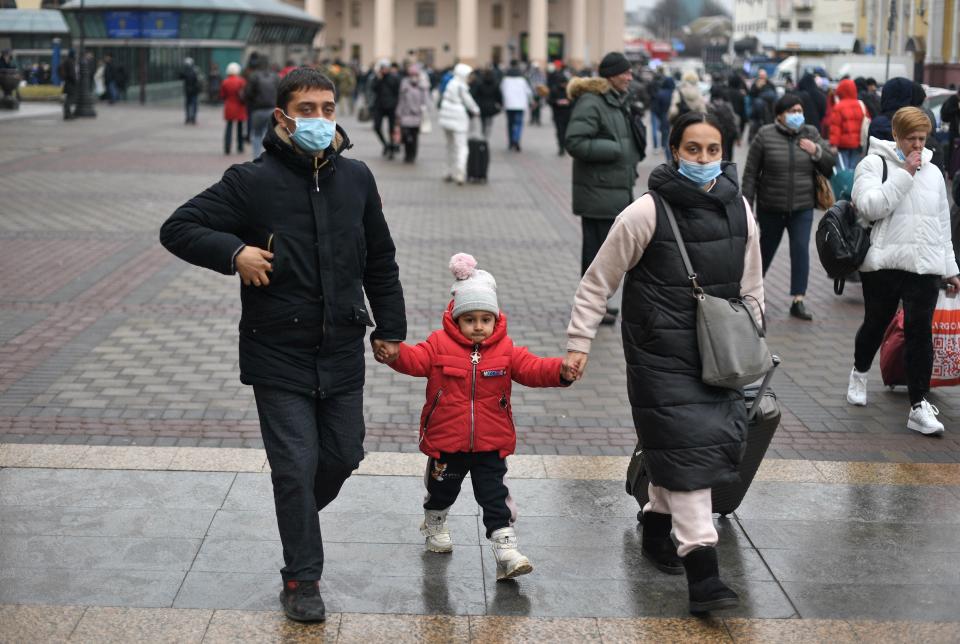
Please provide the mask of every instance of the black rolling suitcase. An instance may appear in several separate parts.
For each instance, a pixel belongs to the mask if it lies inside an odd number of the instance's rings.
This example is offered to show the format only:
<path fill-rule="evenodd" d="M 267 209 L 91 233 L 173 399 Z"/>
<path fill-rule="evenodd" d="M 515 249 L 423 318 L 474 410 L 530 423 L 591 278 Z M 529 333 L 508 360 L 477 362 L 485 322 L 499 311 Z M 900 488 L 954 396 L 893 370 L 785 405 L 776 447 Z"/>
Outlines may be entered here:
<path fill-rule="evenodd" d="M 487 178 L 490 158 L 488 142 L 484 139 L 480 138 L 469 138 L 468 144 L 467 178 L 468 182 L 487 183 Z"/>
<path fill-rule="evenodd" d="M 745 401 L 749 407 L 748 412 L 747 447 L 739 469 L 740 481 L 712 488 L 712 502 L 713 512 L 725 516 L 736 510 L 746 494 L 770 444 L 781 418 L 781 412 L 774 392 L 769 389 L 769 384 L 780 359 L 774 355 L 774 366 L 759 383 L 744 388 Z M 635 497 L 641 507 L 638 517 L 641 521 L 642 508 L 648 502 L 648 487 L 649 479 L 643 467 L 642 448 L 638 445 L 628 468 L 626 485 L 627 493 Z"/>

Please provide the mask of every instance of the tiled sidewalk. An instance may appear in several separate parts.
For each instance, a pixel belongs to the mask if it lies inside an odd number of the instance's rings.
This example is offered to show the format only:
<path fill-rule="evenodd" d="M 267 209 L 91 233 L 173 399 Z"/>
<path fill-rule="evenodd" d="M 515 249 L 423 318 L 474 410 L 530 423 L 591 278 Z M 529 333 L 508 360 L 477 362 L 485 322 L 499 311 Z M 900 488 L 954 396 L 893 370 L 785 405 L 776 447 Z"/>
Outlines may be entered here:
<path fill-rule="evenodd" d="M 497 584 L 476 505 L 466 490 L 450 513 L 455 551 L 450 557 L 424 552 L 419 531 L 423 456 L 373 452 L 321 518 L 328 558 L 322 588 L 332 619 L 322 629 L 324 638 L 380 640 L 378 632 L 398 633 L 397 638 L 431 635 L 441 641 L 643 641 L 690 633 L 708 641 L 957 641 L 956 598 L 960 593 L 960 465 L 875 464 L 767 459 L 741 508 L 730 519 L 717 519 L 722 574 L 743 597 L 743 606 L 710 623 L 688 618 L 684 579 L 660 574 L 640 554 L 635 501 L 623 492 L 621 457 L 513 456 L 510 462 L 513 494 L 520 507 L 520 546 L 536 567 L 532 575 Z M 247 641 L 318 634 L 281 620 L 278 610 L 280 551 L 264 454 L 258 450 L 230 449 L 20 445 L 0 445 L 0 605 L 0 642 L 32 628 L 58 628 L 80 641 L 109 641 L 110 629 L 146 627 L 152 633 L 181 633 L 180 641 L 224 641 L 237 629 L 250 628 Z M 865 637 L 871 632 L 889 636 L 881 640 Z"/>
<path fill-rule="evenodd" d="M 228 165 L 248 157 L 223 155 L 220 111 L 203 107 L 199 127 L 183 127 L 180 110 L 129 105 L 104 106 L 96 120 L 60 121 L 53 115 L 0 123 L 0 320 L 0 441 L 57 444 L 256 448 L 262 447 L 251 391 L 237 380 L 236 325 L 239 314 L 236 279 L 189 266 L 168 255 L 157 243 L 158 226 L 181 203 L 216 180 Z M 502 118 L 494 124 L 490 184 L 460 188 L 441 182 L 443 146 L 440 132 L 424 137 L 416 166 L 383 160 L 369 125 L 339 115 L 355 145 L 349 154 L 368 163 L 375 174 L 397 245 L 412 340 L 422 339 L 436 326 L 452 280 L 444 267 L 453 251 L 472 251 L 495 275 L 515 340 L 546 356 L 562 353 L 571 300 L 579 277 L 579 221 L 570 214 L 570 159 L 556 157 L 552 126 L 525 128 L 523 154 L 506 152 Z M 817 318 L 810 324 L 788 318 L 789 257 L 785 242 L 766 279 L 771 345 L 785 360 L 774 384 L 784 408 L 784 420 L 768 454 L 776 458 L 878 462 L 960 462 L 960 389 L 950 388 L 933 392 L 948 433 L 941 439 L 924 438 L 905 429 L 905 393 L 884 391 L 876 374 L 870 385 L 871 406 L 853 409 L 843 401 L 854 335 L 862 307 L 857 284 L 839 299 L 814 259 L 807 303 Z M 619 328 L 601 328 L 585 380 L 564 391 L 514 389 L 520 454 L 627 455 L 636 441 L 627 399 Z M 376 364 L 368 357 L 366 399 L 368 451 L 416 452 L 416 424 L 424 384 Z M 662 154 L 652 150 L 640 168 L 639 193 Z"/>

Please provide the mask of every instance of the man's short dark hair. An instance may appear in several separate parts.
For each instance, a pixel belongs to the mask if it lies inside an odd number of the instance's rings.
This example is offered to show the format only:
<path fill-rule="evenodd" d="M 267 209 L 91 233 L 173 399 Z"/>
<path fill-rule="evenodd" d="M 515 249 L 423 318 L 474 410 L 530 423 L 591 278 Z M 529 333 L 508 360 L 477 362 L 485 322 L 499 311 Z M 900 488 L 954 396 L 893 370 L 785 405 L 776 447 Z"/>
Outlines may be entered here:
<path fill-rule="evenodd" d="M 336 97 L 336 88 L 333 82 L 321 72 L 309 67 L 301 66 L 291 71 L 282 78 L 278 86 L 277 95 L 277 107 L 285 110 L 294 92 L 316 89 L 332 91 Z"/>

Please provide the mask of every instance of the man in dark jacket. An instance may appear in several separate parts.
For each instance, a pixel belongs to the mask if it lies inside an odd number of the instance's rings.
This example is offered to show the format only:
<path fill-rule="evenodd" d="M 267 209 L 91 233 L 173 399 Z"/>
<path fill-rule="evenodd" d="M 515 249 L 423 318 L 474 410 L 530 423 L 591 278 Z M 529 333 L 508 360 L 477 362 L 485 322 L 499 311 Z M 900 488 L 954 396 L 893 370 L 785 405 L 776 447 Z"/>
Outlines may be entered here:
<path fill-rule="evenodd" d="M 78 92 L 78 65 L 75 51 L 72 48 L 60 64 L 59 74 L 63 82 L 64 103 L 63 104 L 63 114 L 64 120 L 69 120 L 75 118 L 74 111 L 76 104 Z"/>
<path fill-rule="evenodd" d="M 954 184 L 960 183 L 960 172 L 956 172 L 960 166 L 960 89 L 944 102 L 941 108 L 941 115 L 942 122 L 948 124 L 949 128 L 949 134 L 946 164 L 953 178 Z M 954 163 L 955 156 L 959 159 Z"/>
<path fill-rule="evenodd" d="M 324 562 L 318 512 L 337 497 L 342 485 L 363 459 L 364 338 L 367 326 L 377 325 L 370 338 L 375 350 L 392 360 L 406 334 L 405 308 L 393 243 L 372 173 L 362 162 L 341 156 L 351 146 L 344 130 L 335 127 L 335 84 L 315 69 L 300 68 L 288 74 L 279 84 L 273 127 L 265 137 L 265 153 L 254 161 L 230 167 L 219 182 L 179 207 L 161 228 L 160 240 L 167 249 L 188 262 L 229 275 L 238 272 L 241 278 L 240 381 L 253 386 L 269 463 L 284 560 L 281 602 L 291 620 L 320 621 L 326 616 L 318 585 Z M 369 300 L 374 318 L 366 310 L 364 295 Z"/>
<path fill-rule="evenodd" d="M 278 84 L 281 76 L 269 69 L 264 58 L 258 60 L 258 68 L 251 73 L 245 91 L 246 104 L 251 116 L 251 140 L 253 148 L 253 157 L 257 158 L 262 153 L 264 136 L 270 125 L 276 104 Z"/>
<path fill-rule="evenodd" d="M 565 152 L 564 144 L 571 113 L 571 102 L 567 94 L 567 84 L 572 76 L 561 60 L 553 62 L 554 68 L 548 75 L 547 82 L 549 91 L 548 102 L 551 107 L 558 147 L 558 155 L 562 157 Z"/>
<path fill-rule="evenodd" d="M 391 138 L 395 125 L 395 113 L 399 100 L 400 79 L 398 74 L 383 60 L 378 66 L 376 73 L 371 82 L 373 128 L 383 147 L 382 154 L 392 160 L 399 146 L 393 143 Z M 383 120 L 387 119 L 388 129 L 386 138 L 382 131 Z"/>
<path fill-rule="evenodd" d="M 185 124 L 192 124 L 196 125 L 196 120 L 198 104 L 198 97 L 201 90 L 201 81 L 199 71 L 192 58 L 188 57 L 184 59 L 184 64 L 179 76 L 183 85 L 183 91 L 185 102 Z"/>
<path fill-rule="evenodd" d="M 803 105 L 803 111 L 806 124 L 814 127 L 820 132 L 822 122 L 826 112 L 826 96 L 822 90 L 818 87 L 816 78 L 814 74 L 808 72 L 803 75 L 794 94 L 800 97 Z"/>
<path fill-rule="evenodd" d="M 611 52 L 604 57 L 599 66 L 600 78 L 575 78 L 568 83 L 568 96 L 575 101 L 566 134 L 565 147 L 573 159 L 573 213 L 581 218 L 583 236 L 581 259 L 581 274 L 585 273 L 606 237 L 617 215 L 634 200 L 634 187 L 637 177 L 637 165 L 641 159 L 640 145 L 627 104 L 627 90 L 633 78 L 629 61 L 621 52 Z M 609 307 L 602 323 L 614 324 L 618 310 Z"/>

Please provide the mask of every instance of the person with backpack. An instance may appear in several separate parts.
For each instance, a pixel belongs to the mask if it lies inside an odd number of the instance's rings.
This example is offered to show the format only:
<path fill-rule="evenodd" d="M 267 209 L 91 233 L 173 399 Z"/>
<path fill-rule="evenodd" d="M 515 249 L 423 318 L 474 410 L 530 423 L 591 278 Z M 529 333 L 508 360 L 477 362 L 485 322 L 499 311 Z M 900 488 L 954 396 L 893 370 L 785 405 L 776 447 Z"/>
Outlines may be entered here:
<path fill-rule="evenodd" d="M 733 161 L 733 147 L 738 142 L 740 129 L 737 116 L 731 104 L 728 100 L 730 89 L 719 85 L 714 85 L 711 90 L 710 99 L 708 106 L 708 111 L 713 114 L 721 125 L 721 130 L 723 139 L 723 161 Z"/>
<path fill-rule="evenodd" d="M 801 98 L 793 94 L 787 94 L 775 103 L 776 122 L 760 129 L 749 150 L 742 181 L 743 195 L 752 205 L 755 199 L 757 216 L 760 226 L 764 276 L 770 267 L 785 230 L 789 234 L 791 271 L 790 292 L 792 303 L 790 309 L 791 317 L 807 321 L 814 319 L 804 304 L 809 275 L 809 249 L 814 209 L 816 205 L 816 172 L 828 176 L 832 174 L 835 157 L 820 136 L 818 128 L 805 123 Z"/>
<path fill-rule="evenodd" d="M 253 149 L 253 159 L 258 158 L 263 150 L 263 140 L 272 118 L 276 104 L 277 90 L 280 79 L 278 74 L 268 68 L 266 58 L 259 58 L 257 66 L 250 75 L 245 91 L 246 106 L 251 112 L 251 134 L 250 139 Z"/>
<path fill-rule="evenodd" d="M 751 143 L 761 128 L 766 125 L 773 123 L 775 119 L 774 107 L 778 98 L 776 88 L 767 80 L 767 74 L 764 69 L 760 69 L 749 93 L 751 100 L 750 114 L 751 126 L 748 138 Z"/>
<path fill-rule="evenodd" d="M 672 95 L 670 107 L 668 111 L 668 118 L 671 123 L 680 116 L 690 111 L 707 113 L 707 106 L 699 86 L 699 78 L 695 71 L 688 71 L 683 74 L 681 82 Z"/>
<path fill-rule="evenodd" d="M 850 373 L 846 400 L 853 405 L 867 405 L 868 372 L 882 342 L 885 331 L 902 303 L 904 311 L 905 359 L 910 406 L 906 428 L 925 435 L 942 434 L 945 427 L 936 417 L 940 411 L 926 400 L 933 367 L 932 323 L 941 281 L 945 280 L 954 295 L 960 287 L 959 272 L 951 237 L 949 200 L 942 172 L 931 163 L 932 153 L 924 146 L 932 128 L 927 115 L 919 108 L 908 106 L 898 110 L 891 120 L 893 141 L 870 139 L 870 152 L 857 167 L 853 190 L 853 202 L 863 220 L 872 224 L 870 247 L 860 268 L 864 301 L 864 320 L 856 335 L 854 365 Z"/>

